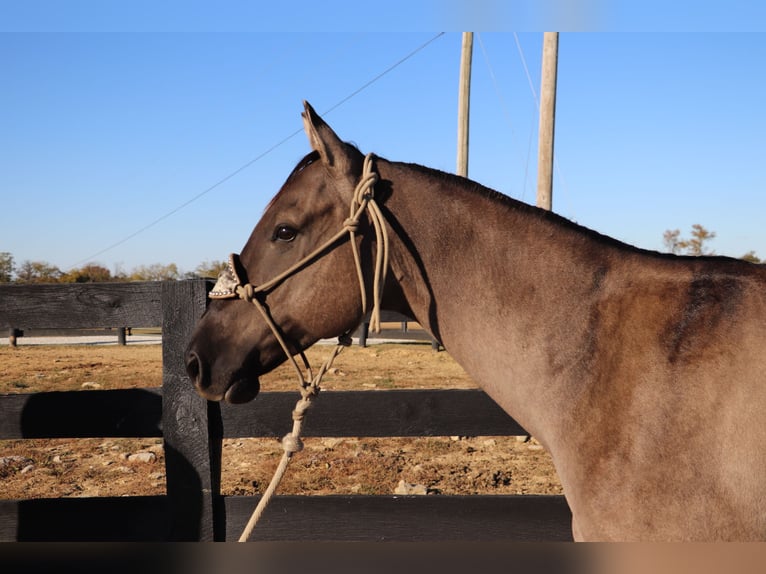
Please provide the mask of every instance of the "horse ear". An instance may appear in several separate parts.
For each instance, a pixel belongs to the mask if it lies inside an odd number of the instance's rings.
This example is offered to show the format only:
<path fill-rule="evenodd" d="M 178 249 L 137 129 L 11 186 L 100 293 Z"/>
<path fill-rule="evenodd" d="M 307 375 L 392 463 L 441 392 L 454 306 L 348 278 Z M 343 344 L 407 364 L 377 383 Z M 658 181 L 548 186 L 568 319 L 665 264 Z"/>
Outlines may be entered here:
<path fill-rule="evenodd" d="M 311 147 L 319 153 L 323 160 L 329 167 L 344 170 L 349 167 L 350 161 L 349 153 L 347 147 L 325 121 L 318 115 L 314 109 L 308 102 L 304 101 L 304 111 L 302 115 L 305 130 L 309 140 Z"/>

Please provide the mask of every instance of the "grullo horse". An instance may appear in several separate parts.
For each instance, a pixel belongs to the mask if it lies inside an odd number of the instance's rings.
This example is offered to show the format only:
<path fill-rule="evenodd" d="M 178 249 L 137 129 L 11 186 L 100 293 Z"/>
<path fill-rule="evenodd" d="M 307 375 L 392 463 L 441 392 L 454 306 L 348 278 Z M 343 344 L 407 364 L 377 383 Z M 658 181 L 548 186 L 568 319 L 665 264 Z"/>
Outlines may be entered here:
<path fill-rule="evenodd" d="M 350 333 L 370 309 L 386 308 L 413 317 L 436 338 L 475 381 L 550 452 L 572 512 L 575 540 L 765 540 L 766 528 L 766 268 L 725 257 L 680 257 L 637 249 L 584 228 L 551 213 L 520 203 L 466 179 L 416 165 L 365 156 L 344 141 L 305 103 L 304 124 L 313 150 L 296 166 L 217 285 L 212 302 L 196 328 L 186 356 L 188 374 L 203 397 L 235 403 L 254 399 L 259 389 L 259 377 L 286 360 L 286 354 L 268 323 L 249 303 L 255 300 L 280 334 L 289 353 L 299 353 L 320 339 Z"/>

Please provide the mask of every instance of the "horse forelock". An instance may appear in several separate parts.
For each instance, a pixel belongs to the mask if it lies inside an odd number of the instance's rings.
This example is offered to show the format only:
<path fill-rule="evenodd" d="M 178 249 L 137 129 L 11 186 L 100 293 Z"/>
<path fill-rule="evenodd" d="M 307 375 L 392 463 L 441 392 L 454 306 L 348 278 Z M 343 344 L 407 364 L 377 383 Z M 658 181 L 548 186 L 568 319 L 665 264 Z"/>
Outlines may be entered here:
<path fill-rule="evenodd" d="M 288 176 L 278 192 L 277 192 L 264 209 L 263 214 L 269 211 L 281 196 L 282 197 L 291 184 L 297 177 L 302 172 L 311 165 L 321 160 L 321 157 L 318 151 L 314 150 L 304 156 L 296 165 Z M 344 142 L 344 145 L 358 152 L 359 148 L 354 143 Z"/>
<path fill-rule="evenodd" d="M 293 169 L 278 192 L 274 196 L 266 206 L 263 213 L 268 212 L 275 203 L 285 192 L 291 182 L 306 168 L 320 159 L 320 156 L 318 152 L 314 150 L 303 157 Z"/>

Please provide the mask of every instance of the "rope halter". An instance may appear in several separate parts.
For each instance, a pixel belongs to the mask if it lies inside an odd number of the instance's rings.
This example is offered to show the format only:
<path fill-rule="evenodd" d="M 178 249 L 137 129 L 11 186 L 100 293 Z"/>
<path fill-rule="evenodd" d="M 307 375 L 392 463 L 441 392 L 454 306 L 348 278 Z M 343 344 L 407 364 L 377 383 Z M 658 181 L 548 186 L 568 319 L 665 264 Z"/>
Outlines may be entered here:
<path fill-rule="evenodd" d="M 229 257 L 227 269 L 222 271 L 209 295 L 209 299 L 230 299 L 239 298 L 251 303 L 256 307 L 271 330 L 297 374 L 301 396 L 293 411 L 293 429 L 282 440 L 283 456 L 272 480 L 259 502 L 239 540 L 247 540 L 282 478 L 292 454 L 301 450 L 303 446 L 300 435 L 305 413 L 321 389 L 321 380 L 343 348 L 351 344 L 350 331 L 341 335 L 336 346 L 315 377 L 303 351 L 298 352 L 306 370 L 305 376 L 285 341 L 281 331 L 266 307 L 256 295 L 261 294 L 265 295 L 290 277 L 317 260 L 328 250 L 337 246 L 347 234 L 352 248 L 361 298 L 362 316 L 368 311 L 367 293 L 358 245 L 356 239 L 362 216 L 366 213 L 375 232 L 376 244 L 373 283 L 373 294 L 370 327 L 374 332 L 380 332 L 380 317 L 382 294 L 388 267 L 388 237 L 384 217 L 374 197 L 374 187 L 379 179 L 373 165 L 374 155 L 369 153 L 364 159 L 362 175 L 355 189 L 349 210 L 349 217 L 344 221 L 342 229 L 320 246 L 286 270 L 270 280 L 257 286 L 242 282 L 237 271 L 241 266 L 238 255 L 232 253 Z"/>
<path fill-rule="evenodd" d="M 211 299 L 241 298 L 250 302 L 256 301 L 255 295 L 259 293 L 267 293 L 306 266 L 318 259 L 325 251 L 334 246 L 347 234 L 349 235 L 359 283 L 363 314 L 368 311 L 367 296 L 358 245 L 355 240 L 363 213 L 367 213 L 376 235 L 376 252 L 373 283 L 373 302 L 370 321 L 370 328 L 377 333 L 380 329 L 380 308 L 383 288 L 388 266 L 388 239 L 384 216 L 374 198 L 374 187 L 378 180 L 378 176 L 373 167 L 374 154 L 369 154 L 364 159 L 363 172 L 354 192 L 350 206 L 349 217 L 344 221 L 342 229 L 320 246 L 289 268 L 270 280 L 258 286 L 249 283 L 243 284 L 237 272 L 240 257 L 236 254 L 230 254 L 228 266 L 219 276 L 215 285 L 209 295 Z"/>

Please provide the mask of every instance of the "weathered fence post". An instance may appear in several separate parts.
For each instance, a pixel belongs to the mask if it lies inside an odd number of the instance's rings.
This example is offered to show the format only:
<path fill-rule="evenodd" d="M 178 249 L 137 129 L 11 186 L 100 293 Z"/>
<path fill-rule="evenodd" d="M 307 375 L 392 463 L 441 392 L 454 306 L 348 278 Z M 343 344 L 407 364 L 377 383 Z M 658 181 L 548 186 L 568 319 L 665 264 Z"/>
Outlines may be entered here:
<path fill-rule="evenodd" d="M 118 329 L 118 345 L 125 346 L 127 342 L 126 339 L 126 328 L 122 327 Z"/>
<path fill-rule="evenodd" d="M 369 333 L 369 323 L 365 321 L 361 323 L 360 329 L 359 344 L 362 348 L 367 346 L 367 340 Z"/>
<path fill-rule="evenodd" d="M 22 330 L 15 328 L 9 328 L 9 342 L 10 346 L 15 347 L 17 346 L 17 342 L 18 338 L 23 336 L 24 332 Z"/>
<path fill-rule="evenodd" d="M 205 541 L 222 540 L 225 535 L 225 519 L 220 514 L 224 506 L 219 505 L 222 428 L 219 405 L 205 400 L 196 393 L 186 374 L 184 353 L 195 324 L 205 310 L 208 287 L 206 280 L 166 281 L 162 287 L 163 385 L 163 404 L 162 423 L 166 463 L 168 503 L 171 513 L 169 539 L 179 541 Z"/>

